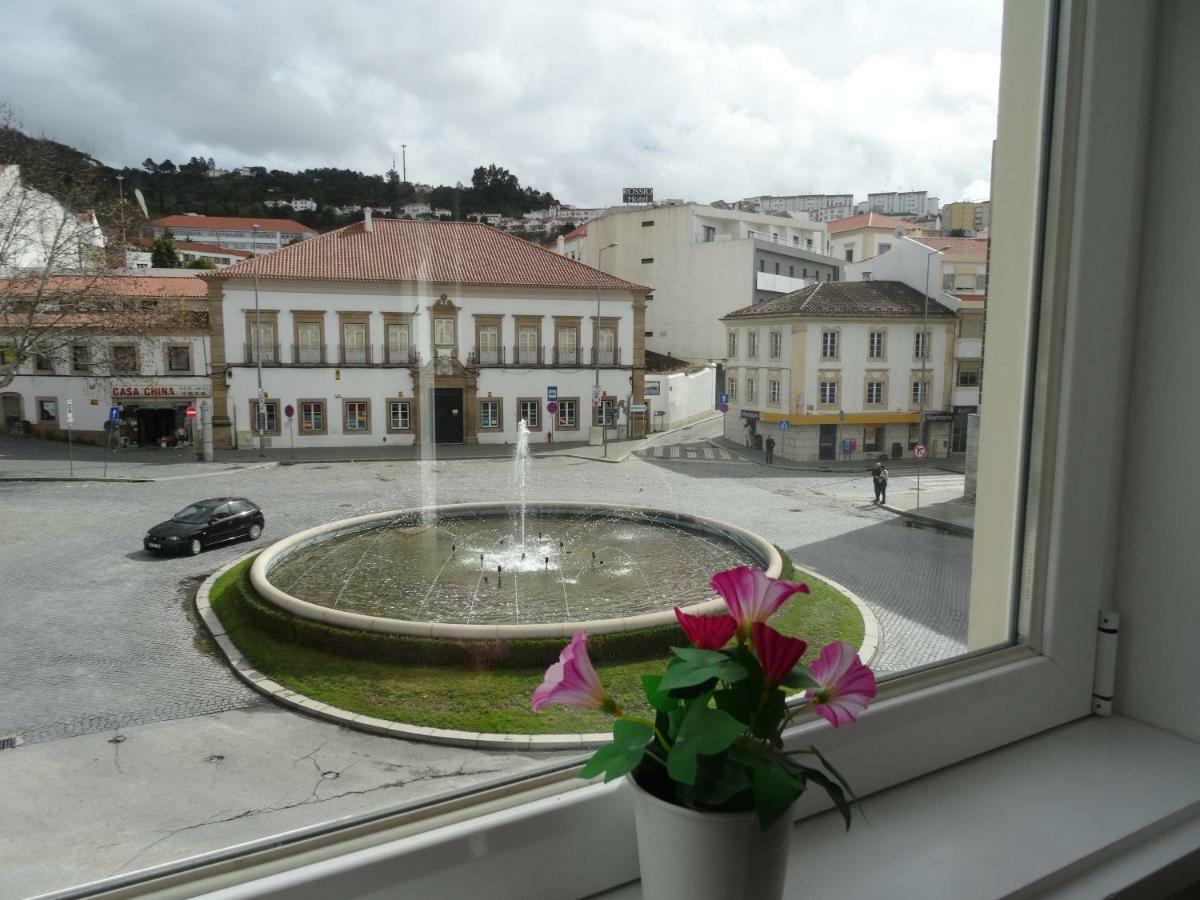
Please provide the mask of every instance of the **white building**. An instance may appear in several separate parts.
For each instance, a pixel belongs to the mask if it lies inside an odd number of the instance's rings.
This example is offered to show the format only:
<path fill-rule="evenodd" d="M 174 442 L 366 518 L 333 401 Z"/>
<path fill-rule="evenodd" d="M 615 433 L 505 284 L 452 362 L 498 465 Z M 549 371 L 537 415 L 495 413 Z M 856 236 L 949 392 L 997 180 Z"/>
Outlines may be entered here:
<path fill-rule="evenodd" d="M 316 211 L 317 207 L 317 203 L 313 200 L 309 198 L 302 199 L 282 200 L 268 200 L 263 202 L 263 205 L 268 208 L 290 207 L 294 212 L 309 211 Z"/>
<path fill-rule="evenodd" d="M 763 211 L 788 211 L 805 212 L 815 221 L 827 222 L 854 215 L 854 202 L 852 194 L 808 194 L 779 196 L 765 195 L 749 198 L 741 202 L 754 205 Z"/>
<path fill-rule="evenodd" d="M 253 255 L 250 251 L 225 248 L 216 245 L 185 241 L 175 241 L 178 256 L 183 265 L 200 259 L 210 262 L 217 268 L 224 268 Z M 125 249 L 125 268 L 131 270 L 140 270 L 149 269 L 153 267 L 151 241 L 143 240 Z"/>
<path fill-rule="evenodd" d="M 19 166 L 0 164 L 0 274 L 33 270 L 51 273 L 75 272 L 103 268 L 105 239 L 94 212 L 78 212 L 67 209 L 56 198 L 23 184 Z"/>
<path fill-rule="evenodd" d="M 430 204 L 423 202 L 413 202 L 403 205 L 403 212 L 405 216 L 416 217 L 426 215 L 430 215 L 432 211 Z"/>
<path fill-rule="evenodd" d="M 828 254 L 848 264 L 870 258 L 884 252 L 898 240 L 896 233 L 908 234 L 922 232 L 920 228 L 910 221 L 872 212 L 858 215 L 828 223 Z"/>
<path fill-rule="evenodd" d="M 932 457 L 945 457 L 950 451 L 949 386 L 952 372 L 955 316 L 954 301 L 924 303 L 924 295 L 899 281 L 870 281 L 823 283 L 730 313 L 721 319 L 726 335 L 725 393 L 730 410 L 725 417 L 725 437 L 741 443 L 749 433 L 758 443 L 774 436 L 778 456 L 801 461 L 909 456 L 916 441 L 925 441 Z M 921 433 L 922 410 L 926 426 Z"/>
<path fill-rule="evenodd" d="M 293 220 L 206 216 L 186 214 L 153 219 L 144 230 L 152 239 L 170 230 L 177 241 L 203 243 L 230 249 L 246 250 L 256 253 L 270 252 L 297 241 L 315 237 L 318 231 Z"/>
<path fill-rule="evenodd" d="M 109 438 L 105 428 L 112 406 L 120 406 L 113 444 L 156 446 L 164 436 L 172 440 L 178 428 L 188 428 L 187 408 L 212 396 L 208 312 L 203 308 L 208 286 L 196 277 L 112 276 L 88 277 L 88 284 L 80 289 L 65 285 L 64 290 L 84 290 L 89 298 L 112 297 L 163 303 L 161 327 L 155 328 L 149 315 L 139 315 L 138 335 L 107 334 L 89 335 L 85 327 L 74 326 L 75 340 L 64 340 L 61 351 L 37 356 L 19 368 L 12 382 L 0 390 L 3 427 L 7 433 L 27 433 L 41 438 L 66 440 L 69 423 L 73 440 L 102 445 Z M 0 331 L 0 353 L 3 349 L 4 335 Z"/>
<path fill-rule="evenodd" d="M 218 445 L 250 445 L 256 429 L 257 360 L 263 360 L 265 436 L 293 440 L 297 446 L 356 446 L 425 443 L 508 443 L 516 440 L 518 422 L 524 417 L 535 442 L 590 440 L 600 413 L 593 410 L 593 387 L 599 382 L 599 407 L 636 433 L 645 428 L 654 407 L 642 410 L 643 332 L 647 288 L 596 270 L 482 224 L 371 218 L 362 222 L 203 277 L 213 289 L 216 434 Z M 258 273 L 259 312 L 256 316 L 253 274 Z"/>
<path fill-rule="evenodd" d="M 823 255 L 826 227 L 800 214 L 768 214 L 727 209 L 694 203 L 616 209 L 565 236 L 563 253 L 626 279 L 651 286 L 655 292 L 646 314 L 646 345 L 649 350 L 699 363 L 724 361 L 724 330 L 719 321 L 730 309 L 768 299 L 816 282 L 839 278 L 838 262 Z"/>
<path fill-rule="evenodd" d="M 905 215 L 922 216 L 938 214 L 940 206 L 939 198 L 928 196 L 926 191 L 889 192 L 869 193 L 864 211 L 881 213 L 887 215 Z"/>

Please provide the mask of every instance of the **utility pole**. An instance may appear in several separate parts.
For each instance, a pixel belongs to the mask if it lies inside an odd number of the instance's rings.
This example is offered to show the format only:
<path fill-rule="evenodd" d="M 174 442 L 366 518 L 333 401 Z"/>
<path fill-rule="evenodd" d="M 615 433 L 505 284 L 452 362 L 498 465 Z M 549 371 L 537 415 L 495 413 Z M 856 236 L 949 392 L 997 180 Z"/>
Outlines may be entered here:
<path fill-rule="evenodd" d="M 123 185 L 124 175 L 117 175 L 116 180 L 118 181 L 119 197 L 120 220 L 121 234 L 121 253 L 124 254 L 126 246 L 126 235 L 125 214 L 123 194 Z"/>
<path fill-rule="evenodd" d="M 257 238 L 260 226 L 252 223 L 252 257 L 255 261 L 254 284 L 255 312 L 255 332 L 253 345 L 257 366 L 257 380 L 256 429 L 258 433 L 258 448 L 260 457 L 265 456 L 263 443 L 265 411 L 262 368 L 262 336 L 260 312 L 258 267 L 257 260 Z"/>
<path fill-rule="evenodd" d="M 402 182 L 407 183 L 406 164 L 406 144 L 402 144 Z"/>

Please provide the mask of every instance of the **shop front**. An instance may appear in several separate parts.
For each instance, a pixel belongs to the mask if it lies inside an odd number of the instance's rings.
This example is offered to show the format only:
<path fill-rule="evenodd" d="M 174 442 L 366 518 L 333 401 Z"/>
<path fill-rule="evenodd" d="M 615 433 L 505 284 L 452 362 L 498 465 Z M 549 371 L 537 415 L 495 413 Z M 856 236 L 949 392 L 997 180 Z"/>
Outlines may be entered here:
<path fill-rule="evenodd" d="M 111 402 L 120 409 L 115 442 L 121 446 L 168 447 L 193 443 L 192 429 L 196 419 L 187 417 L 187 409 L 211 398 L 211 385 L 205 382 L 169 383 L 152 381 L 113 385 Z"/>

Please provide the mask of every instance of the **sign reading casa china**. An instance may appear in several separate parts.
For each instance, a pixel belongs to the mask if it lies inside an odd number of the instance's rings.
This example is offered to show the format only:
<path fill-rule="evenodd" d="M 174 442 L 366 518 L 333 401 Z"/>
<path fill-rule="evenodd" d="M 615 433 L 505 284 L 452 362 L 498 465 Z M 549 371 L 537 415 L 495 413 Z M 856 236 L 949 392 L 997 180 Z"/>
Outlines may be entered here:
<path fill-rule="evenodd" d="M 131 399 L 142 398 L 182 398 L 211 397 L 211 385 L 207 383 L 192 383 L 162 384 L 146 382 L 144 383 L 131 383 L 113 386 L 111 395 L 115 398 L 127 398 Z"/>

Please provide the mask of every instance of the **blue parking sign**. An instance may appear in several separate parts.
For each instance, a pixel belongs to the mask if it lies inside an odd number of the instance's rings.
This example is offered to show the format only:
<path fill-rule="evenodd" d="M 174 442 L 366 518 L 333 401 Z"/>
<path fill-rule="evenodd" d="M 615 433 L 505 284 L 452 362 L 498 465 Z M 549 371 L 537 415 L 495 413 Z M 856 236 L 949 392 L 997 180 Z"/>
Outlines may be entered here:
<path fill-rule="evenodd" d="M 120 406 L 114 405 L 109 408 L 108 420 L 114 422 L 118 421 L 120 417 Z"/>
<path fill-rule="evenodd" d="M 778 428 L 781 430 L 789 430 L 791 426 L 789 421 L 785 420 L 781 420 L 778 424 Z"/>
<path fill-rule="evenodd" d="M 722 404 L 727 404 L 729 400 L 728 394 L 721 394 L 719 402 Z"/>

